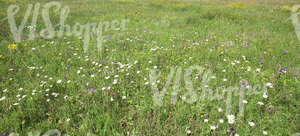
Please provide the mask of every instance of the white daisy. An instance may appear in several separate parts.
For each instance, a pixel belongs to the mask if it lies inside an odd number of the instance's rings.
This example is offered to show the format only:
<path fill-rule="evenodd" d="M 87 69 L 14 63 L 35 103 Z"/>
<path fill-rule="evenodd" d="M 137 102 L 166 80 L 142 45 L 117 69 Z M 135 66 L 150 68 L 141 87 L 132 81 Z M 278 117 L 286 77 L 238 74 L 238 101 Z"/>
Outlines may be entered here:
<path fill-rule="evenodd" d="M 252 122 L 247 123 L 252 127 L 256 125 L 254 124 L 256 123 Z"/>
<path fill-rule="evenodd" d="M 63 81 L 61 80 L 57 80 L 57 82 L 55 83 L 59 84 Z"/>
<path fill-rule="evenodd" d="M 211 130 L 215 130 L 216 128 L 216 126 L 210 126 L 210 127 Z"/>
<path fill-rule="evenodd" d="M 235 120 L 235 116 L 233 115 L 227 115 L 228 123 L 230 124 L 234 124 Z"/>

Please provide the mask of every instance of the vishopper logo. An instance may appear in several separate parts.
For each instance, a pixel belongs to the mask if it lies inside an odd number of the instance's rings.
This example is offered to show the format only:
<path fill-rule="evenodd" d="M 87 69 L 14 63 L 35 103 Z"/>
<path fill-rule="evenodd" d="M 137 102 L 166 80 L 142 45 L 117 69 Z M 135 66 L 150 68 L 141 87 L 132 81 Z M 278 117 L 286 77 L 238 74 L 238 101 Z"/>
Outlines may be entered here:
<path fill-rule="evenodd" d="M 171 67 L 170 72 L 167 77 L 165 85 L 161 85 L 159 78 L 163 73 L 157 69 L 152 69 L 149 75 L 150 79 L 151 88 L 153 92 L 153 96 L 154 104 L 158 106 L 162 106 L 166 102 L 164 98 L 167 94 L 171 95 L 170 100 L 170 104 L 176 104 L 178 96 L 186 103 L 192 104 L 199 100 L 201 101 L 211 101 L 215 100 L 219 101 L 224 100 L 226 104 L 226 115 L 230 115 L 231 111 L 233 96 L 239 96 L 239 113 L 242 117 L 244 114 L 244 108 L 246 103 L 245 99 L 246 95 L 259 95 L 263 94 L 263 95 L 267 96 L 267 88 L 271 86 L 267 84 L 261 83 L 263 84 L 257 84 L 251 87 L 246 80 L 240 80 L 240 86 L 231 86 L 226 88 L 222 86 L 214 89 L 209 86 L 211 80 L 216 78 L 212 72 L 208 69 L 206 69 L 200 66 L 191 66 L 183 70 L 182 67 Z M 195 88 L 193 84 L 199 81 L 201 79 L 201 84 L 199 88 Z M 184 83 L 185 87 L 181 87 L 181 83 Z"/>
<path fill-rule="evenodd" d="M 102 51 L 102 43 L 104 40 L 103 36 L 102 36 L 104 32 L 110 31 L 114 31 L 119 33 L 127 29 L 126 25 L 129 21 L 128 19 L 114 20 L 110 22 L 106 21 L 102 22 L 89 22 L 85 24 L 81 24 L 76 22 L 74 26 L 69 25 L 65 23 L 71 9 L 67 6 L 63 6 L 58 2 L 52 1 L 54 2 L 49 2 L 45 4 L 42 8 L 40 3 L 33 4 L 29 4 L 27 8 L 22 21 L 18 27 L 16 21 L 15 16 L 19 13 L 20 7 L 17 5 L 10 5 L 7 10 L 7 17 L 10 29 L 16 43 L 20 43 L 22 38 L 24 34 L 24 28 L 29 28 L 29 36 L 28 34 L 29 41 L 33 41 L 38 34 L 45 39 L 61 38 L 64 36 L 75 36 L 79 39 L 83 38 L 83 45 L 84 53 L 88 51 L 89 44 L 92 34 L 96 37 L 98 51 Z M 46 28 L 41 30 L 38 33 L 36 29 L 38 20 L 40 13 L 41 10 L 41 17 L 44 24 Z M 59 13 L 59 23 L 55 25 L 51 22 L 50 15 L 54 10 L 54 13 Z M 32 16 L 31 24 L 26 26 L 26 25 L 31 14 Z"/>
<path fill-rule="evenodd" d="M 293 7 L 291 15 L 292 21 L 292 22 L 294 26 L 294 28 L 298 38 L 299 41 L 300 39 L 300 24 L 298 16 L 300 14 L 297 12 L 300 7 L 300 5 L 296 5 L 294 6 Z"/>

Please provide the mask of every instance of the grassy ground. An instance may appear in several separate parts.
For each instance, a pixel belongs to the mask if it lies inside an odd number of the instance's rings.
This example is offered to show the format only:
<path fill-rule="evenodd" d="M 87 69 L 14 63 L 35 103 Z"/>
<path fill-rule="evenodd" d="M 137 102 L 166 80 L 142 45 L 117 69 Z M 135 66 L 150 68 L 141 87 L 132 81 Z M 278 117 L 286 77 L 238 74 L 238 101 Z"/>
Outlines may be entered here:
<path fill-rule="evenodd" d="M 61 38 L 46 39 L 38 36 L 32 41 L 28 40 L 29 27 L 24 28 L 24 39 L 13 47 L 14 37 L 10 31 L 6 12 L 9 5 L 16 4 L 20 6 L 20 12 L 15 16 L 18 26 L 22 20 L 28 4 L 34 4 L 38 2 L 34 0 L 15 1 L 11 0 L 0 0 L 0 43 L 0 99 L 0 134 L 8 134 L 14 132 L 24 135 L 30 132 L 39 131 L 43 133 L 52 129 L 57 129 L 64 134 L 71 135 L 210 135 L 292 135 L 300 132 L 299 101 L 300 94 L 299 81 L 299 43 L 291 19 L 291 7 L 296 4 L 300 4 L 297 0 L 249 0 L 242 3 L 238 1 L 202 1 L 198 0 L 176 1 L 153 0 L 149 1 L 125 0 L 67 0 L 59 1 L 61 5 L 70 7 L 70 12 L 65 24 L 75 25 L 76 22 L 83 24 L 94 22 L 108 22 L 129 20 L 120 31 L 111 26 L 103 28 L 104 43 L 101 52 L 97 50 L 96 37 L 92 33 L 87 53 L 83 49 L 84 41 L 76 36 L 65 36 Z M 177 69 L 174 75 L 180 75 L 180 67 L 182 71 L 181 76 L 185 75 L 184 71 L 191 66 L 199 66 L 212 73 L 207 74 L 210 81 L 205 83 L 204 74 L 192 74 L 193 94 L 197 98 L 195 102 L 189 103 L 184 97 L 188 90 L 183 77 L 178 81 L 172 81 L 160 107 L 153 98 L 156 85 L 161 92 L 168 79 L 173 67 Z M 228 103 L 228 88 L 240 85 L 242 79 L 247 80 L 250 87 L 243 99 L 245 104 L 244 115 L 239 110 L 240 94 L 232 95 L 232 101 Z M 212 89 L 210 93 L 215 94 L 221 86 L 225 92 L 221 99 L 217 99 L 207 94 L 203 96 L 203 87 Z M 51 21 L 53 25 L 59 24 L 59 12 L 50 12 Z M 36 27 L 37 32 L 44 29 L 45 24 L 39 15 Z M 161 75 L 153 82 L 150 72 L 154 69 L 161 71 Z M 225 112 L 235 116 L 234 124 L 230 124 Z M 255 94 L 247 93 L 251 90 L 257 90 Z M 178 91 L 178 95 L 172 96 L 174 91 Z M 39 2 L 42 7 L 47 1 Z M 225 109 L 231 106 L 230 112 Z M 171 101 L 175 98 L 177 102 Z"/>

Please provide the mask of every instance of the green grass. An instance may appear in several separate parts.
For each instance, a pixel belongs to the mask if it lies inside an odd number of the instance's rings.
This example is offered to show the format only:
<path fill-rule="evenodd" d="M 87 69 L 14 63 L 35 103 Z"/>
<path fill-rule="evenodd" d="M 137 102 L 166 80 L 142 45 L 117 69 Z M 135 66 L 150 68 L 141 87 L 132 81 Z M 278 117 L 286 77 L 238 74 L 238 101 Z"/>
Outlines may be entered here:
<path fill-rule="evenodd" d="M 146 135 L 235 135 L 263 135 L 263 131 L 267 131 L 269 135 L 292 135 L 300 131 L 300 123 L 299 112 L 300 106 L 299 69 L 299 43 L 292 22 L 289 18 L 291 14 L 287 9 L 279 8 L 284 5 L 292 6 L 300 3 L 295 0 L 285 1 L 286 0 L 245 1 L 246 8 L 231 8 L 226 5 L 235 1 L 176 1 L 172 0 L 164 1 L 157 0 L 149 1 L 121 0 L 67 0 L 59 1 L 61 5 L 70 7 L 70 12 L 65 24 L 75 25 L 76 21 L 81 24 L 96 22 L 130 20 L 126 25 L 126 30 L 110 30 L 103 32 L 104 40 L 102 52 L 97 52 L 96 39 L 92 33 L 88 52 L 83 52 L 83 40 L 75 36 L 65 36 L 61 38 L 45 39 L 38 36 L 32 41 L 27 40 L 29 31 L 26 27 L 24 31 L 25 38 L 17 46 L 16 50 L 8 49 L 8 45 L 15 42 L 9 28 L 6 11 L 9 5 L 16 4 L 20 6 L 20 10 L 16 17 L 17 25 L 21 22 L 28 4 L 34 4 L 39 0 L 26 0 L 16 3 L 12 0 L 0 0 L 0 47 L 0 98 L 6 97 L 0 103 L 0 134 L 8 134 L 14 132 L 24 135 L 36 131 L 43 133 L 54 128 L 65 134 L 72 135 Z M 200 66 L 211 72 L 215 79 L 211 79 L 208 85 L 215 95 L 217 88 L 239 87 L 242 79 L 246 79 L 251 87 L 255 85 L 265 86 L 268 81 L 273 84 L 274 88 L 267 88 L 268 99 L 262 97 L 263 88 L 257 88 L 258 94 L 246 95 L 244 99 L 248 101 L 243 116 L 239 114 L 239 95 L 232 95 L 231 110 L 230 114 L 236 115 L 234 124 L 229 124 L 226 117 L 226 93 L 221 100 L 214 99 L 210 101 L 208 94 L 201 100 L 203 75 L 192 74 L 192 82 L 197 101 L 193 103 L 186 103 L 181 97 L 188 92 L 185 88 L 184 71 L 191 66 Z M 162 72 L 157 81 L 158 89 L 162 90 L 167 81 L 172 68 L 183 68 L 178 82 L 172 81 L 163 100 L 163 104 L 158 107 L 153 99 L 153 92 L 150 73 L 155 66 Z M 179 91 L 176 104 L 171 104 L 173 88 L 177 86 Z M 59 23 L 59 13 L 50 12 L 51 21 L 54 25 Z M 39 31 L 46 27 L 40 15 L 35 29 Z M 287 73 L 278 74 L 282 68 L 287 68 Z M 209 127 L 219 125 L 215 131 Z M 255 126 L 251 127 L 248 122 L 254 122 Z M 45 5 L 48 1 L 40 2 L 41 6 Z M 223 119 L 225 123 L 219 123 L 219 119 Z M 223 108 L 222 112 L 218 112 L 218 108 Z M 210 120 L 205 124 L 204 119 Z M 259 73 L 255 70 L 260 67 Z M 118 83 L 113 84 L 116 78 Z M 174 76 L 179 72 L 175 70 Z M 96 89 L 90 94 L 92 88 Z M 263 102 L 264 106 L 257 103 Z M 61 84 L 56 82 L 62 80 Z M 191 130 L 191 134 L 186 133 Z"/>

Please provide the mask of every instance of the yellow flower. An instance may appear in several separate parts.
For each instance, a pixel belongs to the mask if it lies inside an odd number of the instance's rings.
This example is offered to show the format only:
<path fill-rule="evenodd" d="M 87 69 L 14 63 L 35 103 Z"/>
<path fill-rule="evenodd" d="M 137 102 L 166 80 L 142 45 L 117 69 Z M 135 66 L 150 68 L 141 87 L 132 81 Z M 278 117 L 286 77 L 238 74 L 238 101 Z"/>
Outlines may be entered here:
<path fill-rule="evenodd" d="M 26 43 L 25 42 L 24 47 L 27 47 L 29 45 Z"/>
<path fill-rule="evenodd" d="M 3 57 L 2 53 L 1 55 L 0 53 L 0 59 Z"/>
<path fill-rule="evenodd" d="M 17 44 L 12 43 L 14 44 L 9 44 L 8 47 L 8 49 L 12 50 L 16 50 L 18 48 Z"/>

